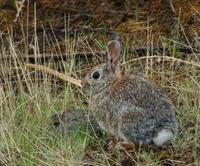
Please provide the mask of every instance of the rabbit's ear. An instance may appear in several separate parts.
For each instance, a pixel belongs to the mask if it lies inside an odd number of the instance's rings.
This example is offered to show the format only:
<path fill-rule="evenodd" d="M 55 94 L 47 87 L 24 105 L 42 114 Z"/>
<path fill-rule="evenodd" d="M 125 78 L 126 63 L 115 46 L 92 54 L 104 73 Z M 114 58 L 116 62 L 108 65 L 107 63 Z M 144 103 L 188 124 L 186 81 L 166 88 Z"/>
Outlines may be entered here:
<path fill-rule="evenodd" d="M 108 62 L 110 66 L 112 71 L 114 72 L 119 69 L 120 64 L 121 60 L 121 45 L 119 41 L 115 40 L 112 40 L 108 43 L 107 48 L 107 54 Z"/>

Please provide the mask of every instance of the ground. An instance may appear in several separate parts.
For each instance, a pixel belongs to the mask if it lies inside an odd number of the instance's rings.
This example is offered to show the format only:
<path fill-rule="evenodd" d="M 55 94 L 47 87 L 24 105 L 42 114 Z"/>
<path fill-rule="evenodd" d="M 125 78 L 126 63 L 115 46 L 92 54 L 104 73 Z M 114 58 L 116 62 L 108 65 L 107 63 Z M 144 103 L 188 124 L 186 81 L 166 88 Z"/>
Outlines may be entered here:
<path fill-rule="evenodd" d="M 200 46 L 200 0 L 172 0 L 177 13 L 173 13 L 167 5 L 159 0 L 154 0 L 151 5 L 146 1 L 143 7 L 138 5 L 138 1 L 128 0 L 124 2 L 107 0 L 93 1 L 64 1 L 52 0 L 28 1 L 17 1 L 0 0 L 0 95 L 0 164 L 5 165 L 200 165 L 200 62 L 199 50 Z M 121 67 L 125 73 L 142 73 L 163 87 L 175 105 L 175 110 L 179 126 L 179 134 L 168 149 L 155 149 L 151 147 L 142 148 L 128 153 L 119 149 L 107 150 L 108 138 L 105 133 L 101 134 L 90 132 L 84 126 L 80 126 L 79 130 L 73 134 L 62 137 L 59 132 L 52 129 L 52 117 L 56 112 L 60 112 L 64 109 L 89 109 L 89 99 L 77 86 L 60 80 L 55 76 L 40 71 L 26 68 L 26 64 L 31 63 L 46 66 L 62 73 L 69 74 L 74 78 L 81 79 L 94 66 L 105 60 L 104 55 L 106 44 L 110 38 L 110 31 L 115 31 L 121 34 L 124 47 L 124 61 Z"/>

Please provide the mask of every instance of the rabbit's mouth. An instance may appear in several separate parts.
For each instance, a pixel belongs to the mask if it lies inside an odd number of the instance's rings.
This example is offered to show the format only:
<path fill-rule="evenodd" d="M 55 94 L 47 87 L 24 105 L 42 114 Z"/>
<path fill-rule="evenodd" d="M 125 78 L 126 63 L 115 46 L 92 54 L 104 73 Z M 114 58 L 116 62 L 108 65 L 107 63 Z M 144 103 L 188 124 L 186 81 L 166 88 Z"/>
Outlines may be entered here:
<path fill-rule="evenodd" d="M 92 96 L 96 93 L 99 93 L 95 91 L 97 91 L 96 88 L 98 86 L 89 83 L 88 81 L 84 80 L 81 82 L 82 88 L 81 89 L 83 93 L 87 95 Z"/>
<path fill-rule="evenodd" d="M 82 89 L 86 89 L 86 88 L 90 87 L 90 84 L 85 80 L 83 80 L 81 81 Z"/>
<path fill-rule="evenodd" d="M 81 83 L 82 87 L 83 87 L 87 84 L 89 83 L 85 80 L 82 80 Z"/>
<path fill-rule="evenodd" d="M 82 88 L 81 89 L 83 93 L 88 95 L 92 97 L 93 96 L 101 92 L 107 88 L 110 84 L 110 81 L 104 82 L 102 83 L 101 81 L 101 84 L 99 83 L 94 84 L 89 82 L 85 80 L 84 80 L 80 83 L 82 84 Z"/>
<path fill-rule="evenodd" d="M 91 87 L 89 83 L 85 80 L 83 80 L 81 81 L 82 89 L 81 87 L 82 92 L 87 94 L 91 91 Z"/>

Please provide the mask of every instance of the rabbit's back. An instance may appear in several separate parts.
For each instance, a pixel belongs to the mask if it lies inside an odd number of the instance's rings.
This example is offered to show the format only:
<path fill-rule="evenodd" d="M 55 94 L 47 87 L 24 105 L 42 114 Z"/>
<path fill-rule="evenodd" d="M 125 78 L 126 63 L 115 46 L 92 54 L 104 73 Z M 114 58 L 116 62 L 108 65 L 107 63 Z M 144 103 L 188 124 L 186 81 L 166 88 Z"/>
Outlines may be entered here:
<path fill-rule="evenodd" d="M 122 78 L 115 82 L 105 91 L 108 91 L 110 99 L 111 100 L 116 103 L 118 107 L 123 107 L 124 103 L 141 108 L 149 112 L 159 112 L 163 113 L 163 111 L 171 110 L 173 109 L 173 105 L 171 101 L 165 93 L 158 85 L 144 77 L 135 75 L 130 75 L 126 76 L 127 75 L 120 77 Z M 122 102 L 116 102 L 117 100 Z M 117 110 L 120 111 L 121 109 Z"/>

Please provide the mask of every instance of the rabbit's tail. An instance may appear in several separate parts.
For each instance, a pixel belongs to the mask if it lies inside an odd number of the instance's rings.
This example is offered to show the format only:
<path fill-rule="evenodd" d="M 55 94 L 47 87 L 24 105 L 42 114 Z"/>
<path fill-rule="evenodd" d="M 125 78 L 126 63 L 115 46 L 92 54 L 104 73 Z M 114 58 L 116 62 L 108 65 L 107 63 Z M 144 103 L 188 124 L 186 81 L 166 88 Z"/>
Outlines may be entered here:
<path fill-rule="evenodd" d="M 175 139 L 176 136 L 178 132 L 178 125 L 175 119 L 174 120 L 172 123 L 169 124 L 172 124 L 167 126 L 169 127 L 165 127 L 159 131 L 153 139 L 154 144 L 158 146 L 162 146 L 164 144 L 169 142 L 174 139 Z"/>
<path fill-rule="evenodd" d="M 171 130 L 167 129 L 162 129 L 164 130 L 159 131 L 155 137 L 153 139 L 154 144 L 157 146 L 161 146 L 166 143 L 169 142 L 175 138 L 175 136 L 173 132 Z"/>

